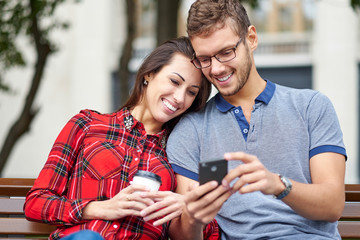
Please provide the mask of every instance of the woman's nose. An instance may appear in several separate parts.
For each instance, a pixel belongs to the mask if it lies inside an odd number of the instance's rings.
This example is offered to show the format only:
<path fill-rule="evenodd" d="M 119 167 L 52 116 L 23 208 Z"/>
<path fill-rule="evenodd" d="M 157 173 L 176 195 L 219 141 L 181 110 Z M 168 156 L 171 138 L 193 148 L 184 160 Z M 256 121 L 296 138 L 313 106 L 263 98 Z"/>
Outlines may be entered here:
<path fill-rule="evenodd" d="M 181 88 L 180 88 L 176 90 L 174 94 L 174 97 L 177 104 L 182 105 L 184 103 L 186 94 L 186 90 L 185 90 Z"/>

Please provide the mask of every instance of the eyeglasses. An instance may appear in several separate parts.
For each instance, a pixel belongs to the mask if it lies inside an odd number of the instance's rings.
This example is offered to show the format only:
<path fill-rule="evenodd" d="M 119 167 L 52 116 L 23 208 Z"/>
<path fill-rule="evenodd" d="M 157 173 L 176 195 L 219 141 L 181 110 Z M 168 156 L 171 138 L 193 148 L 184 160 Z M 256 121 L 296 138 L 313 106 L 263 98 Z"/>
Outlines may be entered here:
<path fill-rule="evenodd" d="M 191 61 L 194 66 L 199 69 L 210 67 L 212 63 L 212 58 L 215 57 L 215 59 L 221 63 L 227 62 L 234 59 L 236 56 L 236 50 L 240 43 L 241 43 L 242 39 L 240 39 L 236 44 L 235 46 L 231 48 L 225 49 L 212 56 L 201 56 L 197 57 L 195 53 L 194 53 L 192 58 Z"/>

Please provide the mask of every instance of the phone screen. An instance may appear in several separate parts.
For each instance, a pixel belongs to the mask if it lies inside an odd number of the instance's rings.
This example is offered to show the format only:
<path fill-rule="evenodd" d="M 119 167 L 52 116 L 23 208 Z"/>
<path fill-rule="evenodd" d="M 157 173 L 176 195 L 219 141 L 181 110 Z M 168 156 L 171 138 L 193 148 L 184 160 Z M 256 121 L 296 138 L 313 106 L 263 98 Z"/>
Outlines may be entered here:
<path fill-rule="evenodd" d="M 226 175 L 228 170 L 228 163 L 226 160 L 222 159 L 218 159 L 216 160 L 200 161 L 199 164 L 199 184 L 203 184 L 210 181 L 215 180 L 219 183 L 219 186 L 221 184 L 222 180 Z"/>

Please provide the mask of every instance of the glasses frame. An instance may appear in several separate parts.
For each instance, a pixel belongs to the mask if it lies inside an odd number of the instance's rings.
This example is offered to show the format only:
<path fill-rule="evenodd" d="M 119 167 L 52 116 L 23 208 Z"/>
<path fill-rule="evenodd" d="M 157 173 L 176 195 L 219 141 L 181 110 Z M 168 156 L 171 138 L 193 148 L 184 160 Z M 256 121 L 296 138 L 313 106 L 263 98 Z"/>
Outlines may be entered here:
<path fill-rule="evenodd" d="M 195 52 L 194 52 L 193 56 L 191 60 L 191 63 L 198 69 L 202 69 L 210 67 L 212 64 L 212 58 L 214 58 L 219 62 L 221 63 L 228 62 L 236 58 L 236 50 L 240 43 L 241 43 L 242 39 L 241 37 L 234 47 L 225 49 L 220 51 L 214 55 L 210 56 L 208 56 L 209 60 L 209 65 L 204 67 L 201 66 L 201 62 L 198 59 Z M 221 60 L 216 56 L 219 54 L 223 52 L 228 51 L 228 50 L 232 50 L 234 54 L 234 57 L 230 59 L 225 60 Z M 197 59 L 201 67 L 199 67 L 193 62 L 196 61 Z M 206 57 L 207 56 L 203 57 L 206 58 Z"/>

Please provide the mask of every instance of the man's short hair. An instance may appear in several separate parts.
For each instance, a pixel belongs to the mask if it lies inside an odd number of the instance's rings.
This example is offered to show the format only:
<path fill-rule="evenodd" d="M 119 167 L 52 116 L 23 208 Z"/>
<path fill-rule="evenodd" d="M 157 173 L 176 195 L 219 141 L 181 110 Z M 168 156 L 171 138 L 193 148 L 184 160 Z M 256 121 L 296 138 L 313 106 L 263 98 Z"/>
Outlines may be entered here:
<path fill-rule="evenodd" d="M 187 32 L 189 37 L 191 38 L 195 36 L 203 35 L 206 36 L 223 27 L 227 22 L 229 25 L 240 37 L 244 37 L 248 30 L 248 28 L 251 24 L 245 9 L 239 0 L 197 0 L 191 5 L 188 16 L 187 23 Z"/>

